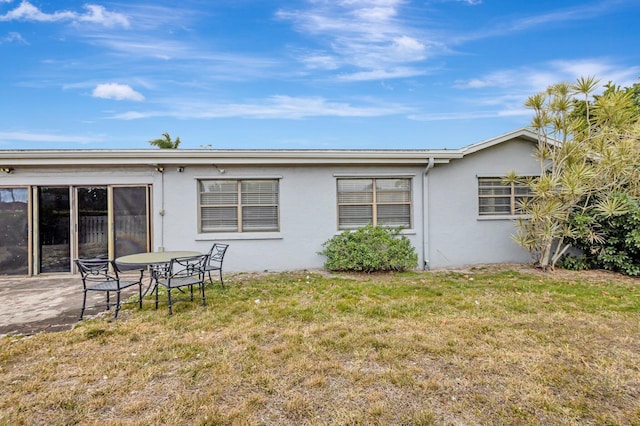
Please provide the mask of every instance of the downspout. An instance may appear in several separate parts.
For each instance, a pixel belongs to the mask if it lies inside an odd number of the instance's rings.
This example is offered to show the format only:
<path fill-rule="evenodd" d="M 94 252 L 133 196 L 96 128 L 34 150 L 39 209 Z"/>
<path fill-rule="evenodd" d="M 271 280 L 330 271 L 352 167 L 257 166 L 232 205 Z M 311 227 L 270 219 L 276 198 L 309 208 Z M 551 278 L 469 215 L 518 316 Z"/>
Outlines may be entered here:
<path fill-rule="evenodd" d="M 430 270 L 429 260 L 430 256 L 429 233 L 429 217 L 428 212 L 430 204 L 429 197 L 428 172 L 434 167 L 435 162 L 434 157 L 429 157 L 428 162 L 423 175 L 422 184 L 423 213 L 422 216 L 422 231 L 423 253 L 424 262 L 423 263 L 423 270 Z"/>
<path fill-rule="evenodd" d="M 159 251 L 164 252 L 164 226 L 165 204 L 165 197 L 164 174 L 164 170 L 162 170 L 161 175 L 161 198 L 162 196 L 160 213 L 161 217 L 161 236 L 160 234 L 161 239 L 160 244 Z"/>
<path fill-rule="evenodd" d="M 161 204 L 159 212 L 160 220 L 160 245 L 157 250 L 162 252 L 164 249 L 164 226 L 165 204 L 165 200 L 164 177 L 164 166 L 160 165 L 156 165 L 154 170 L 160 174 L 161 181 L 160 182 L 160 194 L 161 198 L 160 203 Z"/>

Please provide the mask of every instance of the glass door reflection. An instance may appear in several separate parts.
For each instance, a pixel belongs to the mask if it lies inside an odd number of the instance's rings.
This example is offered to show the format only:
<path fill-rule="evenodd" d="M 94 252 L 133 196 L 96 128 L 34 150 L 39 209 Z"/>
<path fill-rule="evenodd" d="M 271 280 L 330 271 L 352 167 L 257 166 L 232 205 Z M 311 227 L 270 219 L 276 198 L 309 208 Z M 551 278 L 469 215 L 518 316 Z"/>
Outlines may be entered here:
<path fill-rule="evenodd" d="M 39 245 L 39 273 L 58 272 L 70 272 L 71 266 L 70 223 L 70 187 L 40 187 L 38 191 L 38 209 L 39 231 L 38 237 Z"/>
<path fill-rule="evenodd" d="M 108 208 L 107 187 L 82 187 L 77 189 L 77 236 L 78 258 L 94 258 L 99 257 L 108 258 L 109 237 L 108 232 Z"/>

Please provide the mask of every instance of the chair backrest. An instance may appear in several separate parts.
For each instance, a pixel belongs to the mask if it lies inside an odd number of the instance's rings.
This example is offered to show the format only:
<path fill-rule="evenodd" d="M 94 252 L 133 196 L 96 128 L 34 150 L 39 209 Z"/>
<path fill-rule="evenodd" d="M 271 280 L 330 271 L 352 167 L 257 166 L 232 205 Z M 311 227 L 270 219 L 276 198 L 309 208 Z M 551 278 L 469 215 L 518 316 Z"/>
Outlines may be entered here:
<path fill-rule="evenodd" d="M 81 275 L 83 283 L 86 287 L 87 282 L 94 282 L 119 281 L 118 271 L 117 268 L 112 260 L 100 258 L 92 258 L 90 259 L 76 259 L 75 262 Z"/>
<path fill-rule="evenodd" d="M 187 277 L 198 277 L 202 279 L 204 278 L 204 270 L 209 254 L 196 255 L 198 256 L 180 257 L 171 259 L 168 270 L 168 279 Z"/>
<path fill-rule="evenodd" d="M 222 266 L 223 260 L 226 252 L 229 246 L 228 244 L 214 243 L 211 248 L 209 252 L 209 265 L 212 265 L 220 267 Z"/>

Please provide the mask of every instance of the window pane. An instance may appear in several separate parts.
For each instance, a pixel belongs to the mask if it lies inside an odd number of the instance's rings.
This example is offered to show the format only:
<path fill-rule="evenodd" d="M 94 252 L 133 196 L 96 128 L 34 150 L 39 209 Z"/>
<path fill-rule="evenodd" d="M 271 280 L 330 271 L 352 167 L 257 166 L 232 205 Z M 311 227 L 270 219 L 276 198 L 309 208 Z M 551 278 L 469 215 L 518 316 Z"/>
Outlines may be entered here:
<path fill-rule="evenodd" d="M 201 232 L 240 232 L 263 231 L 277 231 L 279 227 L 279 181 L 275 179 L 255 179 L 251 180 L 222 180 L 200 181 Z M 242 227 L 238 225 L 238 214 L 241 214 Z"/>
<path fill-rule="evenodd" d="M 531 196 L 531 190 L 528 184 L 524 182 L 505 183 L 503 178 L 497 177 L 491 178 L 478 178 L 479 212 L 481 214 L 509 215 L 514 214 L 522 214 L 523 212 L 520 205 L 521 201 Z"/>
<path fill-rule="evenodd" d="M 77 189 L 78 221 L 78 257 L 83 258 L 92 258 L 100 256 L 108 257 L 108 216 L 107 187 L 86 187 Z"/>
<path fill-rule="evenodd" d="M 147 187 L 113 187 L 113 201 L 115 236 L 115 256 L 120 256 L 147 251 L 149 238 L 147 202 Z"/>
<path fill-rule="evenodd" d="M 238 200 L 237 181 L 234 180 L 230 181 L 224 181 L 201 181 L 201 205 L 220 205 L 237 204 Z"/>
<path fill-rule="evenodd" d="M 411 200 L 411 196 L 410 192 L 380 192 L 380 190 L 377 194 L 377 203 L 395 203 L 400 202 L 409 203 Z"/>
<path fill-rule="evenodd" d="M 373 202 L 373 179 L 340 179 L 338 182 L 338 203 L 364 203 Z"/>
<path fill-rule="evenodd" d="M 258 180 L 254 181 L 244 181 L 241 183 L 242 199 L 242 204 L 278 204 L 278 182 L 271 180 Z"/>
<path fill-rule="evenodd" d="M 201 211 L 202 232 L 223 231 L 233 232 L 238 230 L 237 213 L 237 207 L 203 207 Z"/>
<path fill-rule="evenodd" d="M 511 184 L 505 184 L 501 178 L 479 178 L 479 195 L 505 195 L 507 196 L 511 194 Z"/>
<path fill-rule="evenodd" d="M 411 227 L 410 214 L 410 205 L 406 204 L 399 204 L 397 205 L 379 205 L 377 212 L 378 225 Z"/>
<path fill-rule="evenodd" d="M 482 195 L 507 195 L 507 196 L 511 194 L 511 189 L 510 187 L 506 187 L 502 186 L 504 187 L 480 187 L 479 190 L 479 194 Z"/>
<path fill-rule="evenodd" d="M 338 182 L 338 192 L 373 192 L 373 179 L 339 179 Z"/>
<path fill-rule="evenodd" d="M 40 268 L 39 272 L 43 273 L 56 272 L 67 272 L 71 271 L 70 218 L 71 209 L 69 187 L 39 187 L 39 213 Z"/>
<path fill-rule="evenodd" d="M 410 191 L 410 179 L 376 179 L 376 189 L 380 191 Z"/>
<path fill-rule="evenodd" d="M 480 198 L 480 214 L 511 214 L 510 198 Z"/>
<path fill-rule="evenodd" d="M 28 274 L 28 192 L 26 188 L 0 188 L 0 274 Z"/>
<path fill-rule="evenodd" d="M 358 193 L 352 192 L 354 193 L 338 193 L 338 203 L 342 204 L 363 203 L 373 203 L 373 193 Z"/>
<path fill-rule="evenodd" d="M 517 184 L 514 189 L 515 189 L 515 195 L 530 195 L 531 193 L 531 189 L 529 186 L 522 184 Z"/>
<path fill-rule="evenodd" d="M 248 206 L 242 208 L 242 225 L 243 231 L 278 231 L 278 208 L 275 206 Z"/>
<path fill-rule="evenodd" d="M 345 229 L 368 225 L 373 219 L 373 211 L 371 205 L 344 205 L 339 207 L 339 229 Z"/>

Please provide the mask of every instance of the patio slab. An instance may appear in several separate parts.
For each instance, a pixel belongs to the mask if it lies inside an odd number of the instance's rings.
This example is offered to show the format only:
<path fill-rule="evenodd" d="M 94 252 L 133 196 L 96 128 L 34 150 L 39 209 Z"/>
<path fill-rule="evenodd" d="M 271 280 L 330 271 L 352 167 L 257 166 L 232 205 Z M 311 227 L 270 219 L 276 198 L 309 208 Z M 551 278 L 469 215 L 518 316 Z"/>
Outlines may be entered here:
<path fill-rule="evenodd" d="M 0 302 L 2 306 L 0 310 L 0 335 L 13 334 L 23 334 L 28 335 L 46 331 L 59 331 L 71 329 L 77 323 L 82 304 L 82 283 L 79 275 L 66 275 L 27 277 L 20 277 L 0 276 Z M 104 303 L 105 293 L 89 292 L 87 303 L 89 306 L 98 303 Z M 90 308 L 85 311 L 85 318 L 104 312 L 104 308 Z M 125 298 L 136 293 L 137 289 L 134 287 L 122 292 Z"/>

